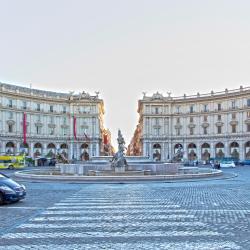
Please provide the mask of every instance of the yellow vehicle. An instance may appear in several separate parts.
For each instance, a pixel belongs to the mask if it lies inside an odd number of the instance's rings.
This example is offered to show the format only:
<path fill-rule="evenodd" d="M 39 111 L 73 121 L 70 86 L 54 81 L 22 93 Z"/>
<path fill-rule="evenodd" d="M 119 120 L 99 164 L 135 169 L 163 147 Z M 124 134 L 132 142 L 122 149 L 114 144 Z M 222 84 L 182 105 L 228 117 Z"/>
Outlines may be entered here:
<path fill-rule="evenodd" d="M 25 156 L 23 155 L 16 156 L 6 155 L 0 155 L 0 169 L 16 169 L 23 168 L 25 165 Z"/>

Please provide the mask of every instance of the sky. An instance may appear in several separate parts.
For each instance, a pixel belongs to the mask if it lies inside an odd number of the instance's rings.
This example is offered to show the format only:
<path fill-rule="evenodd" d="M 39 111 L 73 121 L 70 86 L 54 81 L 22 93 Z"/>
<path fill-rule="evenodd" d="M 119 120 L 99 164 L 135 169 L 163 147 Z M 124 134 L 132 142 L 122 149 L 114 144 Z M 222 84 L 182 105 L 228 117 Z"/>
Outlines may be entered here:
<path fill-rule="evenodd" d="M 174 96 L 180 96 L 184 94 L 208 93 L 212 90 L 217 91 L 222 91 L 226 88 L 231 89 L 250 86 L 250 1 L 233 0 L 92 0 L 0 0 L 0 82 L 8 83 L 35 88 L 63 92 L 73 91 L 77 93 L 85 91 L 93 95 L 95 91 L 100 91 L 100 98 L 104 99 L 105 111 L 105 125 L 112 133 L 114 145 L 116 144 L 117 130 L 120 128 L 128 146 L 138 121 L 137 107 L 138 99 L 142 98 L 142 91 L 150 95 L 157 91 L 165 95 L 169 92 Z"/>

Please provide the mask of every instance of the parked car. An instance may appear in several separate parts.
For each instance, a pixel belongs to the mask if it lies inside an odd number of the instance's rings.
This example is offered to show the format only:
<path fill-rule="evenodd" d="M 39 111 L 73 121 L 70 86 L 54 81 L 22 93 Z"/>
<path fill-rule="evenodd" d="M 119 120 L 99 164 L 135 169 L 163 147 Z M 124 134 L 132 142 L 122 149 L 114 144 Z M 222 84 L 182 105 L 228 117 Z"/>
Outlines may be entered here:
<path fill-rule="evenodd" d="M 235 167 L 235 165 L 234 161 L 222 161 L 221 163 L 220 161 L 220 166 L 221 168 L 226 167 Z"/>
<path fill-rule="evenodd" d="M 242 160 L 244 161 L 240 161 L 239 164 L 243 166 L 244 165 L 250 165 L 250 160 Z"/>
<path fill-rule="evenodd" d="M 25 186 L 16 182 L 9 177 L 5 175 L 2 173 L 0 173 L 0 204 L 1 204 L 18 201 L 25 198 L 26 194 L 26 190 Z"/>
<path fill-rule="evenodd" d="M 37 158 L 37 165 L 40 166 L 55 166 L 56 162 L 56 158 L 51 158 L 39 157 L 41 158 Z"/>

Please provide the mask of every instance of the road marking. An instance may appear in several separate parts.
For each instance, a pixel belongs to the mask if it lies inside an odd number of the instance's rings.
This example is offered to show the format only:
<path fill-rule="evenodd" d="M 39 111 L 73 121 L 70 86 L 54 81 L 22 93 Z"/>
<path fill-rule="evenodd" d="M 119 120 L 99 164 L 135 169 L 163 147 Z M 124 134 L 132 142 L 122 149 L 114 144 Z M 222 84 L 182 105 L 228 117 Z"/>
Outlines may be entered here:
<path fill-rule="evenodd" d="M 68 223 L 58 224 L 38 223 L 40 224 L 34 223 L 23 224 L 17 227 L 20 228 L 38 228 L 47 229 L 45 228 L 51 229 L 82 228 L 95 228 L 93 229 L 102 228 L 108 228 L 113 227 L 111 228 L 116 228 L 116 230 L 120 229 L 129 228 L 129 229 L 134 228 L 140 228 L 161 227 L 171 226 L 180 227 L 207 227 L 206 223 L 200 222 L 168 222 L 164 221 L 160 223 L 158 222 L 150 221 L 146 223 L 142 223 L 141 221 L 136 221 L 138 222 L 132 221 L 134 222 L 112 222 L 112 226 L 110 222 L 102 223 L 87 223 L 89 224 L 81 223 Z"/>
<path fill-rule="evenodd" d="M 0 209 L 32 209 L 30 210 L 39 209 L 47 209 L 43 207 L 16 207 L 10 206 L 6 206 L 4 207 L 0 207 Z"/>
<path fill-rule="evenodd" d="M 33 219 L 29 220 L 32 221 L 96 221 L 100 222 L 103 220 L 107 220 L 112 222 L 116 220 L 121 220 L 123 221 L 127 219 L 131 219 L 131 216 L 127 214 L 123 214 L 125 215 L 119 215 L 109 216 L 111 215 L 100 216 L 96 215 L 92 216 L 84 216 L 78 217 L 74 216 L 54 217 L 37 217 Z M 139 221 L 147 220 L 145 221 L 154 220 L 169 220 L 188 219 L 192 219 L 195 217 L 192 215 L 160 215 L 156 216 L 152 215 L 153 216 L 140 215 L 142 216 L 137 216 L 137 218 L 133 218 L 133 220 L 141 220 Z"/>
<path fill-rule="evenodd" d="M 72 233 L 70 232 L 63 232 L 41 233 L 34 233 L 30 232 L 24 233 L 8 233 L 2 236 L 1 238 L 6 239 L 37 239 L 46 238 L 44 239 L 53 238 L 83 238 L 98 237 L 103 238 L 110 237 L 114 238 L 115 237 L 167 237 L 185 237 L 189 236 L 193 237 L 216 236 L 222 236 L 226 234 L 207 230 L 195 231 L 144 231 L 122 232 L 113 232 L 115 231 L 106 232 L 102 230 L 103 231 L 94 231 L 77 233 L 77 232 Z"/>
<path fill-rule="evenodd" d="M 158 213 L 162 214 L 171 213 L 169 214 L 178 213 L 185 213 L 188 211 L 186 210 L 168 210 L 162 211 L 162 209 L 152 209 L 148 210 L 142 209 L 135 209 L 128 211 L 127 210 L 127 209 L 122 210 L 118 210 L 117 212 L 112 209 L 113 210 L 87 210 L 87 211 L 83 209 L 84 210 L 72 210 L 54 211 L 55 210 L 45 211 L 41 213 L 44 215 L 65 215 L 63 214 L 71 215 L 98 214 L 109 214 L 111 215 L 119 213 L 120 214 L 128 213 L 129 215 L 136 214 L 143 214 L 141 215 L 148 214 L 154 214 Z"/>
<path fill-rule="evenodd" d="M 238 250 L 242 249 L 232 241 L 217 241 L 211 242 L 207 241 L 203 242 L 194 242 L 190 241 L 178 242 L 159 242 L 161 243 L 142 241 L 144 242 L 128 243 L 104 242 L 89 244 L 60 244 L 32 245 L 28 245 L 21 244 L 23 245 L 0 246 L 0 250 L 27 249 L 37 250 L 46 249 L 66 250 L 77 249 L 89 249 L 93 250 L 108 249 L 157 249 L 180 250 L 223 250 L 227 249 L 234 250 Z"/>

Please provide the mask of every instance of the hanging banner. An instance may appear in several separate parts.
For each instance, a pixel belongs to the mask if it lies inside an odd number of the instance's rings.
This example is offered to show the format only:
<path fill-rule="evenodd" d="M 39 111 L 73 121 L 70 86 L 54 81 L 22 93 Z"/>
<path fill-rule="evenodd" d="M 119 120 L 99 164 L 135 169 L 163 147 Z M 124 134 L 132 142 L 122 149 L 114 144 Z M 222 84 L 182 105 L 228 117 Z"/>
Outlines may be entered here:
<path fill-rule="evenodd" d="M 104 141 L 104 144 L 107 145 L 108 143 L 108 138 L 107 134 L 104 134 L 104 139 L 103 137 Z"/>
<path fill-rule="evenodd" d="M 74 115 L 73 122 L 73 126 L 74 132 L 73 130 L 74 134 L 74 138 L 76 141 L 77 137 L 76 134 L 77 136 L 76 129 L 76 118 Z"/>
<path fill-rule="evenodd" d="M 23 118 L 23 144 L 26 144 L 26 140 L 27 126 L 27 120 L 26 122 L 27 119 L 26 114 L 24 111 Z"/>

